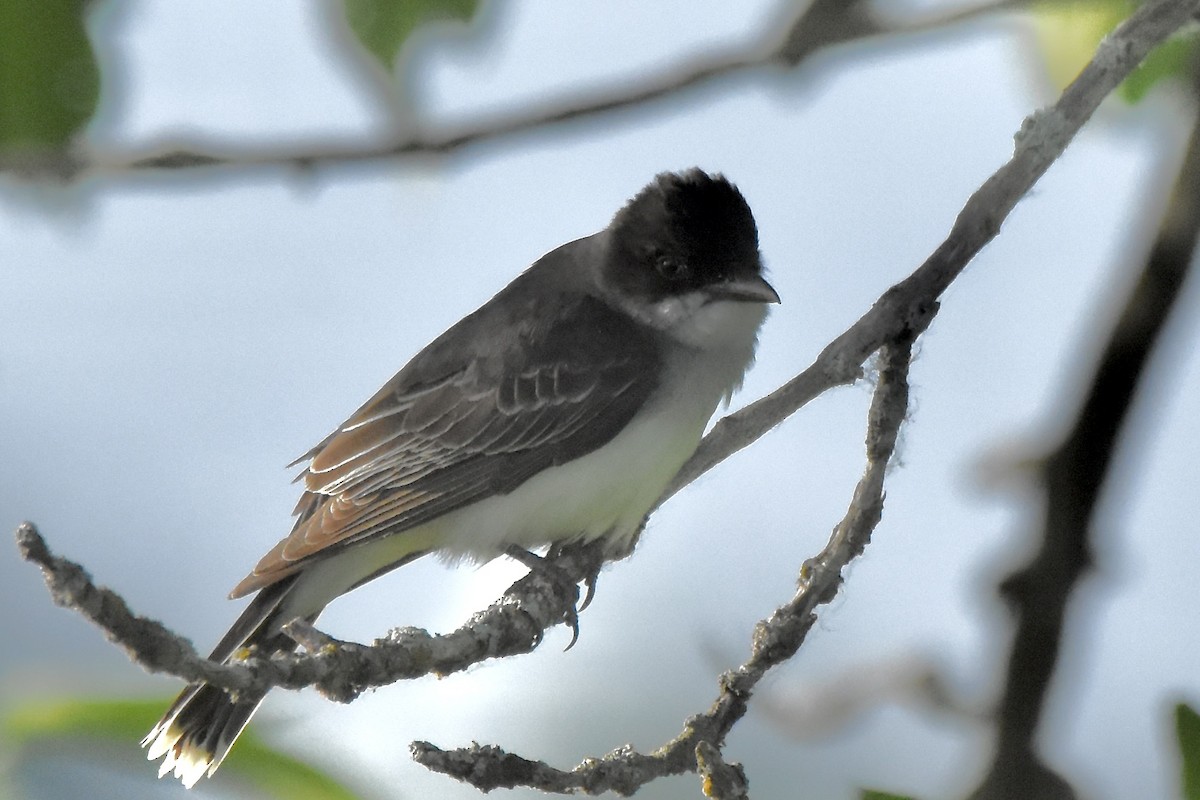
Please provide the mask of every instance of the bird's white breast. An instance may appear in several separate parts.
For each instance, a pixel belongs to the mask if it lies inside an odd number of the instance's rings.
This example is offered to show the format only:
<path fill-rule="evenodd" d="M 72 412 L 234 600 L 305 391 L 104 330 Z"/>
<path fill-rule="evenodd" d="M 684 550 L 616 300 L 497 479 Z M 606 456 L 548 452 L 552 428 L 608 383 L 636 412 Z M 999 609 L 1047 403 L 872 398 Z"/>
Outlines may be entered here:
<path fill-rule="evenodd" d="M 659 390 L 623 431 L 603 447 L 580 458 L 535 475 L 508 495 L 493 497 L 445 516 L 442 530 L 448 555 L 488 559 L 512 543 L 531 546 L 575 538 L 590 539 L 607 535 L 622 543 L 637 532 L 642 520 L 696 446 L 716 407 L 736 390 L 753 359 L 756 336 L 767 309 L 756 303 L 716 302 L 691 307 L 663 309 L 662 328 L 681 345 L 669 350 Z"/>

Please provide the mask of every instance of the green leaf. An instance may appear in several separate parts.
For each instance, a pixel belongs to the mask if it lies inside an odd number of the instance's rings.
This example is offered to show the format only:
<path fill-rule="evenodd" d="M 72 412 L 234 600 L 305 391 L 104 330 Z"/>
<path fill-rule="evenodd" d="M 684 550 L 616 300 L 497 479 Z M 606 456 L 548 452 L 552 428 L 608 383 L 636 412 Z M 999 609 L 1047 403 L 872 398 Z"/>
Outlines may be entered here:
<path fill-rule="evenodd" d="M 1141 100 L 1155 84 L 1161 80 L 1173 77 L 1186 78 L 1197 49 L 1197 37 L 1191 36 L 1170 39 L 1151 52 L 1142 63 L 1121 85 L 1118 89 L 1123 99 L 1130 104 L 1134 104 Z"/>
<path fill-rule="evenodd" d="M 915 800 L 908 795 L 901 795 L 875 790 L 863 789 L 860 794 L 860 800 Z"/>
<path fill-rule="evenodd" d="M 1101 40 L 1134 11 L 1137 4 L 1129 0 L 1044 0 L 1031 6 L 1038 45 L 1046 70 L 1053 85 L 1061 90 L 1075 78 L 1092 57 Z M 1157 82 L 1172 77 L 1186 77 L 1191 55 L 1197 46 L 1195 34 L 1181 34 L 1169 40 L 1150 53 L 1145 60 L 1119 87 L 1117 94 L 1130 104 L 1140 101 Z"/>
<path fill-rule="evenodd" d="M 1181 703 L 1176 706 L 1175 713 L 1176 730 L 1182 761 L 1182 784 L 1184 800 L 1200 800 L 1200 715 L 1187 704 Z"/>
<path fill-rule="evenodd" d="M 161 715 L 165 705 L 161 700 L 137 701 L 113 700 L 78 700 L 72 699 L 24 703 L 9 710 L 0 719 L 0 734 L 16 745 L 24 745 L 40 740 L 78 736 L 87 736 L 115 740 L 140 740 Z"/>
<path fill-rule="evenodd" d="M 99 95 L 100 79 L 98 66 L 84 27 L 84 0 L 1 0 L 0 5 L 0 151 L 19 151 L 35 153 L 64 148 L 94 113 Z"/>
<path fill-rule="evenodd" d="M 15 707 L 0 717 L 0 737 L 18 748 L 50 741 L 68 747 L 84 743 L 81 749 L 89 750 L 85 742 L 97 740 L 128 745 L 132 753 L 140 740 L 161 715 L 168 700 L 89 700 L 69 699 L 44 702 L 31 702 Z M 322 771 L 266 745 L 251 727 L 242 734 L 218 774 L 237 778 L 255 787 L 263 796 L 285 800 L 360 800 L 361 796 Z"/>
<path fill-rule="evenodd" d="M 242 777 L 257 786 L 264 794 L 284 800 L 358 800 L 361 796 L 325 773 L 299 760 L 267 746 L 253 730 L 246 730 L 221 768 Z"/>
<path fill-rule="evenodd" d="M 395 60 L 403 44 L 420 25 L 432 20 L 447 19 L 470 21 L 481 0 L 344 0 L 347 23 L 363 47 L 391 74 Z"/>

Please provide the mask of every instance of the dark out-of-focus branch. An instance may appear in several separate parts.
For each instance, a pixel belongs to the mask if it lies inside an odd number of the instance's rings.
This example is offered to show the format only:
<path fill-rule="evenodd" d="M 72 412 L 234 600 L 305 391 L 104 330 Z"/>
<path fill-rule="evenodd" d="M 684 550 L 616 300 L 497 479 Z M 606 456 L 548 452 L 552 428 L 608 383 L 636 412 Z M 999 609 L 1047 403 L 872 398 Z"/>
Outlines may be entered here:
<path fill-rule="evenodd" d="M 62 180 L 74 180 L 87 175 L 109 176 L 165 170 L 183 170 L 220 167 L 223 171 L 279 167 L 306 170 L 326 166 L 343 166 L 394 161 L 401 158 L 445 155 L 472 145 L 525 134 L 616 111 L 642 106 L 733 74 L 754 69 L 798 66 L 813 55 L 839 44 L 871 38 L 912 34 L 946 28 L 993 12 L 1026 6 L 1030 0 L 997 0 L 954 11 L 903 18 L 884 18 L 874 11 L 867 0 L 814 0 L 798 14 L 788 6 L 786 21 L 772 20 L 757 39 L 748 45 L 683 61 L 652 75 L 603 90 L 575 94 L 565 99 L 476 121 L 440 133 L 421 132 L 393 140 L 346 144 L 312 141 L 300 145 L 276 143 L 256 147 L 236 146 L 221 150 L 208 143 L 183 144 L 168 152 L 126 151 L 82 151 L 43 156 L 37 165 L 0 161 L 0 172 L 11 170 Z"/>
<path fill-rule="evenodd" d="M 1069 434 L 1045 459 L 1042 474 L 1047 499 L 1039 551 L 1032 561 L 1003 581 L 1000 591 L 1017 621 L 1001 703 L 998 710 L 996 754 L 988 775 L 972 796 L 973 800 L 1061 800 L 1075 796 L 1066 783 L 1046 766 L 1036 753 L 1036 733 L 1061 646 L 1066 609 L 1073 590 L 1090 566 L 1093 517 L 1144 372 L 1197 253 L 1197 241 L 1200 234 L 1200 125 L 1197 121 L 1165 217 L 1138 280 L 1110 336 Z M 1193 96 L 1200 100 L 1200 66 L 1197 62 Z"/>
<path fill-rule="evenodd" d="M 750 658 L 744 664 L 720 676 L 718 697 L 707 712 L 689 718 L 682 733 L 647 756 L 624 747 L 599 759 L 589 759 L 573 770 L 564 771 L 492 748 L 477 745 L 447 752 L 425 741 L 412 744 L 413 759 L 429 768 L 467 782 L 484 791 L 522 786 L 563 794 L 582 791 L 592 795 L 611 790 L 626 797 L 654 779 L 699 770 L 705 789 L 721 793 L 707 796 L 745 798 L 746 777 L 739 767 L 725 763 L 719 754 L 726 737 L 746 712 L 754 689 L 769 670 L 794 656 L 816 619 L 816 608 L 835 598 L 846 565 L 863 552 L 882 515 L 885 476 L 908 405 L 908 372 L 913 338 L 909 337 L 883 348 L 880 377 L 869 413 L 866 438 L 867 465 L 844 516 L 821 553 L 803 564 L 795 597 L 755 627 Z"/>

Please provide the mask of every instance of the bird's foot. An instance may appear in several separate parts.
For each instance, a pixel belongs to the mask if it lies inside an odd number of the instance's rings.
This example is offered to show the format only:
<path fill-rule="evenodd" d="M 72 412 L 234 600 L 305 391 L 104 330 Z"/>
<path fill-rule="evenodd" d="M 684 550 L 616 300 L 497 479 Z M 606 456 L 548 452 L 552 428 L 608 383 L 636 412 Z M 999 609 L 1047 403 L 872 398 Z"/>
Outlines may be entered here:
<path fill-rule="evenodd" d="M 582 604 L 579 604 L 579 590 L 578 583 L 551 561 L 515 544 L 505 548 L 505 555 L 527 567 L 531 571 L 546 578 L 559 588 L 571 600 L 569 609 L 564 613 L 564 622 L 572 629 L 572 638 L 564 650 L 569 650 L 578 642 L 579 632 L 579 612 L 587 607 L 594 595 L 596 575 L 590 575 L 585 580 L 587 591 Z"/>

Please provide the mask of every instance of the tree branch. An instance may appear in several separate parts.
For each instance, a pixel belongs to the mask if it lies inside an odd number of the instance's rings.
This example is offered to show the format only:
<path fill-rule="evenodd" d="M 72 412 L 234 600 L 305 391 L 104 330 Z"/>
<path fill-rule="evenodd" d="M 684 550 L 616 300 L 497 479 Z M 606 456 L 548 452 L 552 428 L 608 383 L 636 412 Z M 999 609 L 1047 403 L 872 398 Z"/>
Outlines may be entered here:
<path fill-rule="evenodd" d="M 1143 5 L 1102 43 L 1092 61 L 1054 106 L 1029 117 L 1018 134 L 1014 156 L 970 197 L 947 238 L 916 272 L 884 293 L 864 316 L 828 345 L 811 366 L 776 391 L 719 421 L 661 498 L 659 504 L 733 453 L 740 451 L 825 390 L 856 381 L 868 356 L 890 342 L 906 341 L 924 331 L 936 313 L 940 294 L 996 233 L 1009 212 L 1049 166 L 1107 94 L 1127 76 L 1146 53 L 1200 10 L 1200 0 L 1160 0 Z M 144 667 L 238 691 L 315 686 L 331 699 L 348 701 L 366 689 L 428 674 L 447 674 L 486 659 L 528 652 L 537 646 L 545 629 L 563 620 L 575 599 L 564 597 L 560 585 L 543 575 L 532 574 L 515 583 L 502 598 L 453 633 L 437 636 L 412 628 L 399 629 L 372 646 L 344 643 L 322 647 L 318 652 L 277 656 L 269 660 L 254 656 L 225 666 L 198 657 L 190 643 L 154 621 L 133 615 L 118 596 L 96 587 L 81 566 L 52 555 L 31 523 L 20 527 L 17 538 L 23 557 L 41 566 L 55 601 L 86 615 Z M 595 575 L 602 561 L 598 547 L 566 549 L 552 561 L 567 576 L 581 581 Z"/>
<path fill-rule="evenodd" d="M 1091 61 L 1054 104 L 1028 117 L 1015 137 L 1015 154 L 969 198 L 945 240 L 913 274 L 887 291 L 863 317 L 829 344 L 810 367 L 769 395 L 720 420 L 665 493 L 664 500 L 732 454 L 752 443 L 796 410 L 833 386 L 851 384 L 860 377 L 863 362 L 885 343 L 927 328 L 937 311 L 938 298 L 978 252 L 997 235 L 1006 217 L 1064 150 L 1106 96 L 1127 77 L 1151 49 L 1187 23 L 1200 6 L 1197 0 L 1159 0 L 1145 4 L 1102 41 Z"/>
<path fill-rule="evenodd" d="M 17 529 L 17 543 L 22 557 L 40 567 L 55 604 L 80 612 L 147 670 L 175 675 L 190 682 L 203 681 L 228 690 L 258 693 L 273 687 L 296 689 L 313 686 L 329 699 L 349 703 L 366 689 L 432 674 L 440 676 L 460 671 L 484 660 L 530 652 L 540 643 L 545 631 L 565 618 L 574 608 L 578 593 L 568 596 L 561 581 L 548 570 L 534 570 L 517 582 L 494 604 L 472 616 L 458 631 L 437 636 L 416 628 L 396 628 L 370 646 L 333 639 L 298 620 L 288 625 L 289 635 L 308 650 L 308 654 L 276 655 L 270 658 L 252 655 L 223 664 L 200 657 L 190 642 L 156 621 L 134 615 L 120 597 L 106 588 L 98 588 L 80 565 L 52 554 L 33 524 L 26 522 Z M 603 560 L 601 542 L 566 550 L 554 558 L 554 570 L 577 582 L 591 580 Z"/>
<path fill-rule="evenodd" d="M 821 553 L 805 562 L 799 575 L 798 590 L 792 600 L 755 626 L 750 659 L 720 677 L 718 697 L 707 712 L 690 718 L 680 735 L 647 756 L 625 747 L 566 772 L 479 744 L 447 752 L 425 741 L 412 744 L 413 759 L 429 768 L 471 784 L 483 791 L 524 786 L 550 792 L 598 794 L 608 790 L 627 797 L 649 782 L 664 776 L 700 771 L 706 788 L 718 788 L 727 798 L 745 797 L 745 775 L 719 758 L 726 736 L 745 714 L 755 687 L 770 669 L 794 656 L 816 619 L 816 607 L 833 599 L 842 581 L 842 570 L 864 550 L 882 514 L 884 477 L 908 408 L 908 370 L 911 357 L 912 338 L 884 347 L 880 378 L 869 413 L 866 438 L 867 470 L 856 487 L 847 512 Z"/>
<path fill-rule="evenodd" d="M 523 135 L 593 117 L 645 105 L 753 68 L 797 67 L 816 53 L 837 45 L 863 39 L 925 32 L 944 28 L 994 12 L 1028 5 L 1029 0 L 1000 0 L 967 9 L 886 21 L 870 9 L 867 0 L 815 0 L 797 15 L 789 8 L 786 22 L 772 21 L 753 44 L 683 61 L 630 87 L 629 83 L 471 122 L 442 133 L 417 132 L 406 138 L 363 145 L 315 141 L 298 146 L 273 144 L 259 148 L 241 147 L 222 151 L 204 143 L 184 144 L 168 152 L 73 151 L 47 157 L 38 165 L 0 160 L 0 172 L 10 170 L 69 181 L 92 175 L 124 175 L 151 171 L 220 168 L 226 172 L 279 166 L 305 172 L 323 166 L 344 166 L 389 162 L 408 157 L 442 156 L 480 143 Z"/>
<path fill-rule="evenodd" d="M 1075 797 L 1068 785 L 1042 762 L 1036 752 L 1036 733 L 1061 646 L 1068 602 L 1075 587 L 1091 566 L 1091 532 L 1093 518 L 1142 377 L 1196 255 L 1200 226 L 1200 125 L 1195 124 L 1168 211 L 1137 282 L 1109 339 L 1069 434 L 1043 461 L 1043 481 L 1047 498 L 1039 551 L 1033 560 L 1006 579 L 999 588 L 1016 621 L 1002 701 L 999 708 L 997 747 L 991 770 L 973 796 L 974 800 L 1045 800 Z M 1200 98 L 1200 62 L 1192 85 L 1195 97 Z"/>
<path fill-rule="evenodd" d="M 828 388 L 856 381 L 867 358 L 882 348 L 885 362 L 869 420 L 867 469 L 847 513 L 824 552 L 804 564 L 796 597 L 755 629 L 751 659 L 721 678 L 719 696 L 710 710 L 689 720 L 680 736 L 650 756 L 622 750 L 567 773 L 489 748 L 473 748 L 474 766 L 463 775 L 455 764 L 464 751 L 445 752 L 425 743 L 413 744 L 415 759 L 478 785 L 537 785 L 553 792 L 555 784 L 590 792 L 600 787 L 627 794 L 655 776 L 696 771 L 702 760 L 708 780 L 739 792 L 727 765 L 715 757 L 730 729 L 745 712 L 750 694 L 767 669 L 793 656 L 814 620 L 816 607 L 835 596 L 843 567 L 863 549 L 882 511 L 882 482 L 907 402 L 906 372 L 911 344 L 936 316 L 939 296 L 998 231 L 1006 216 L 1064 149 L 1107 94 L 1120 83 L 1148 52 L 1200 10 L 1200 0 L 1159 0 L 1145 3 L 1100 45 L 1094 58 L 1054 106 L 1031 115 L 1018 133 L 1013 157 L 968 200 L 943 244 L 912 275 L 887 291 L 861 319 L 828 345 L 809 368 L 774 392 L 719 422 L 661 499 L 660 503 L 716 464 L 745 447 Z M 312 685 L 334 700 L 348 701 L 366 689 L 428 674 L 447 674 L 486 659 L 528 652 L 537 646 L 545 630 L 564 619 L 577 599 L 546 573 L 537 570 L 513 585 L 505 595 L 453 633 L 436 636 L 415 628 L 397 629 L 371 646 L 339 642 L 303 625 L 293 625 L 292 634 L 309 652 L 215 664 L 199 657 L 189 642 L 149 619 L 135 616 L 115 593 L 96 587 L 82 567 L 53 555 L 31 524 L 25 524 L 16 533 L 22 556 L 41 567 L 55 602 L 83 613 L 143 666 L 236 691 L 260 692 L 274 686 L 296 688 Z M 567 548 L 553 557 L 554 566 L 577 582 L 594 576 L 603 560 L 599 546 Z M 834 4 L 822 0 L 809 8 L 827 10 Z"/>
<path fill-rule="evenodd" d="M 740 764 L 730 764 L 725 761 L 719 748 L 708 742 L 700 742 L 696 747 L 695 758 L 704 796 L 716 800 L 749 800 L 748 789 L 748 781 L 743 768 Z"/>

